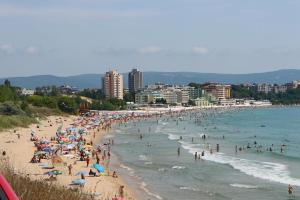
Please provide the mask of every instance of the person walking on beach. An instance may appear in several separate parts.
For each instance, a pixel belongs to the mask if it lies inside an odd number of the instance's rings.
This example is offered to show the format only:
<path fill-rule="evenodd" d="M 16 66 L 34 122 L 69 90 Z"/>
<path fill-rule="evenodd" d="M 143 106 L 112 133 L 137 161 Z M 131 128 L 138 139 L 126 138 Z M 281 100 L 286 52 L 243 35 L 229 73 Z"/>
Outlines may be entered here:
<path fill-rule="evenodd" d="M 180 156 L 180 147 L 178 147 L 177 152 L 178 156 Z"/>
<path fill-rule="evenodd" d="M 87 168 L 89 165 L 90 159 L 88 155 L 87 157 L 86 160 Z"/>
<path fill-rule="evenodd" d="M 73 168 L 72 164 L 69 164 L 68 167 L 69 175 L 72 175 L 72 168 Z"/>
<path fill-rule="evenodd" d="M 96 163 L 99 164 L 100 160 L 99 156 L 98 155 L 97 153 L 96 156 Z"/>

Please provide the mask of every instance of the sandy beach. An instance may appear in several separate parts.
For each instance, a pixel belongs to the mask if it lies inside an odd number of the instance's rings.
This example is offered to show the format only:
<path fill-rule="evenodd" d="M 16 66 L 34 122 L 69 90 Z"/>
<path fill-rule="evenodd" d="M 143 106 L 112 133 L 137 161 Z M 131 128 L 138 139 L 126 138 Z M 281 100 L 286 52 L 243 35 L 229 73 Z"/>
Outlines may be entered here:
<path fill-rule="evenodd" d="M 0 148 L 1 152 L 5 150 L 7 154 L 7 158 L 17 173 L 23 174 L 24 176 L 28 176 L 33 179 L 41 179 L 46 181 L 49 175 L 44 175 L 45 172 L 50 171 L 49 169 L 43 169 L 40 165 L 46 163 L 51 165 L 51 160 L 43 159 L 42 158 L 41 163 L 29 163 L 32 157 L 35 149 L 34 142 L 30 140 L 32 130 L 35 132 L 37 137 L 49 139 L 55 136 L 56 132 L 62 121 L 63 121 L 63 128 L 66 128 L 75 121 L 78 116 L 61 117 L 57 116 L 51 116 L 46 119 L 40 120 L 37 129 L 37 124 L 33 124 L 27 128 L 16 128 L 12 130 L 7 130 L 1 133 Z M 136 199 L 133 192 L 130 189 L 124 182 L 121 177 L 115 178 L 112 177 L 112 172 L 108 171 L 107 167 L 110 168 L 105 160 L 101 159 L 100 164 L 106 167 L 106 173 L 110 174 L 106 176 L 94 177 L 86 176 L 86 183 L 82 189 L 84 193 L 94 194 L 96 199 L 110 199 L 116 195 L 118 196 L 120 186 L 124 186 L 125 199 Z M 54 168 L 62 171 L 62 174 L 57 176 L 57 180 L 55 183 L 60 185 L 73 187 L 75 186 L 70 186 L 71 181 L 79 177 L 74 175 L 79 171 L 84 171 L 88 172 L 92 168 L 92 164 L 96 162 L 92 157 L 88 168 L 85 161 L 78 161 L 77 157 L 71 155 L 61 156 L 65 165 L 56 167 Z M 99 129 L 95 131 L 95 137 L 91 130 L 83 137 L 88 141 L 93 141 L 93 145 L 97 145 L 100 141 L 107 131 Z M 68 165 L 73 164 L 72 175 L 68 175 Z"/>

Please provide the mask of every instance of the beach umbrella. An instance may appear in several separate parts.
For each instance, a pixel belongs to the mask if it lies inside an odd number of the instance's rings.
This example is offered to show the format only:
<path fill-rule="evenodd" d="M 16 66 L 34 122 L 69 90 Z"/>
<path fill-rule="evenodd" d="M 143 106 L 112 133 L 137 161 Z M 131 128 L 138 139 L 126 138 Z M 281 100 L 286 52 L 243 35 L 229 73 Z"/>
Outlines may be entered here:
<path fill-rule="evenodd" d="M 43 174 L 52 175 L 61 175 L 62 173 L 62 171 L 58 170 L 54 170 L 50 171 Z"/>
<path fill-rule="evenodd" d="M 51 152 L 51 148 L 49 147 L 45 147 L 47 148 L 43 148 L 42 150 L 47 153 L 50 153 Z"/>
<path fill-rule="evenodd" d="M 34 155 L 40 155 L 47 154 L 49 152 L 43 151 L 39 151 L 34 153 L 36 154 Z"/>
<path fill-rule="evenodd" d="M 84 171 L 80 170 L 82 171 L 77 172 L 75 175 L 77 176 L 82 175 L 87 176 L 88 174 L 88 172 Z"/>
<path fill-rule="evenodd" d="M 95 164 L 97 163 L 93 164 L 93 166 L 98 172 L 103 173 L 105 171 L 104 167 L 99 164 Z"/>
<path fill-rule="evenodd" d="M 37 135 L 36 134 L 34 130 L 31 130 L 31 134 L 33 137 Z"/>
<path fill-rule="evenodd" d="M 56 175 L 61 175 L 62 173 L 62 171 L 58 170 L 52 170 L 51 172 Z"/>
<path fill-rule="evenodd" d="M 75 141 L 76 139 L 77 138 L 73 135 L 69 135 L 68 137 L 70 141 Z"/>
<path fill-rule="evenodd" d="M 77 180 L 73 180 L 71 184 L 76 185 L 84 185 L 86 182 L 86 180 L 82 179 L 75 179 Z"/>
<path fill-rule="evenodd" d="M 73 149 L 75 146 L 75 144 L 69 144 L 65 147 L 67 147 L 67 149 Z"/>
<path fill-rule="evenodd" d="M 47 141 L 49 140 L 43 139 L 41 141 L 40 139 L 40 144 L 49 144 L 51 142 Z"/>
<path fill-rule="evenodd" d="M 81 128 L 78 132 L 80 135 L 84 134 L 88 131 L 84 128 Z"/>

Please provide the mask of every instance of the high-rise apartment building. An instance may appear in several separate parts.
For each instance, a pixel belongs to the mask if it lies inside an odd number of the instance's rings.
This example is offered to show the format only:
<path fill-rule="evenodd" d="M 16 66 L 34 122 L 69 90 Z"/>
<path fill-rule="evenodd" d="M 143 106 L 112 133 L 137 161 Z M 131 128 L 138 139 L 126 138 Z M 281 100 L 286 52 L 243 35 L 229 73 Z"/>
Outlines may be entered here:
<path fill-rule="evenodd" d="M 129 91 L 134 93 L 143 88 L 144 86 L 143 77 L 143 73 L 137 69 L 132 69 L 132 70 L 128 75 L 128 83 Z"/>
<path fill-rule="evenodd" d="M 120 74 L 115 70 L 112 70 L 108 72 L 107 71 L 104 77 L 102 78 L 103 84 L 102 86 L 105 97 L 108 99 L 114 98 L 123 99 L 123 76 Z"/>

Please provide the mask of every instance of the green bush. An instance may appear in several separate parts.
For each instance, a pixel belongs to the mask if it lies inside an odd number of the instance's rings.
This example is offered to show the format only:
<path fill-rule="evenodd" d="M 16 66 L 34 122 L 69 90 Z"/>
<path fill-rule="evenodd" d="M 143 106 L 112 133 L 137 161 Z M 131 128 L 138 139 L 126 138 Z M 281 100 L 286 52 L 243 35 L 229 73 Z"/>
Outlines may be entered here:
<path fill-rule="evenodd" d="M 42 107 L 46 107 L 54 109 L 57 108 L 57 102 L 55 98 L 45 96 L 41 96 L 33 95 L 35 96 L 30 96 L 26 98 L 27 102 L 32 104 L 34 106 Z"/>
<path fill-rule="evenodd" d="M 80 105 L 76 104 L 75 98 L 64 96 L 58 98 L 58 108 L 62 111 L 68 113 L 72 113 L 72 114 L 76 113 L 79 106 Z"/>
<path fill-rule="evenodd" d="M 13 102 L 9 101 L 5 101 L 7 102 L 0 103 L 0 114 L 3 115 L 24 115 L 25 113 L 20 107 Z"/>
<path fill-rule="evenodd" d="M 17 127 L 26 127 L 31 124 L 38 122 L 35 119 L 25 115 L 14 115 L 10 116 L 4 115 L 0 115 L 0 131 L 4 129 L 7 129 Z"/>
<path fill-rule="evenodd" d="M 15 89 L 11 87 L 8 85 L 0 85 L 0 102 L 11 101 L 17 101 L 18 99 L 17 93 L 16 93 Z"/>

